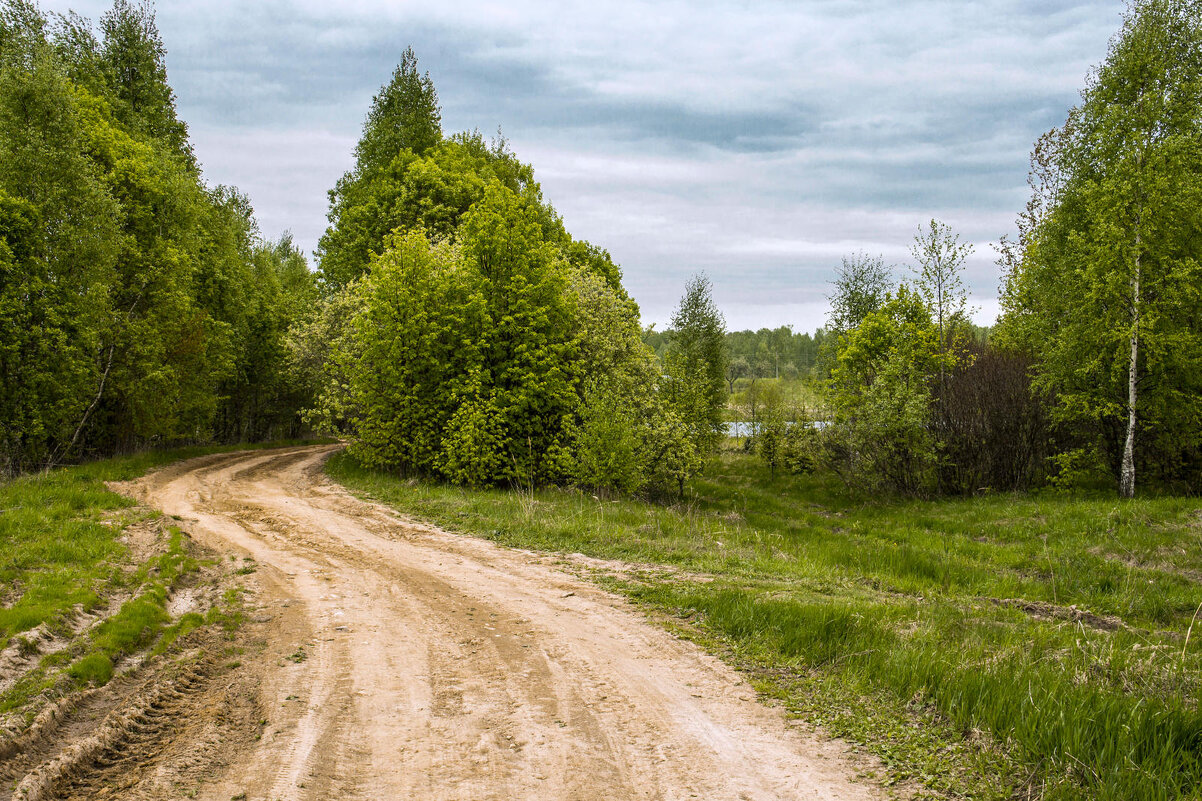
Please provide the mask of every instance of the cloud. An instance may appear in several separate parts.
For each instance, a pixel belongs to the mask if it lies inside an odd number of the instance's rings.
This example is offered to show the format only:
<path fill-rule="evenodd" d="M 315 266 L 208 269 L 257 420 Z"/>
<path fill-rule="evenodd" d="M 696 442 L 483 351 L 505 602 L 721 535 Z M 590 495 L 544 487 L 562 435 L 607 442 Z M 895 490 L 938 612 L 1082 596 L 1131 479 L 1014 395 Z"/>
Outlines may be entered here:
<path fill-rule="evenodd" d="M 437 85 L 448 130 L 503 128 L 517 154 L 534 165 L 545 192 L 575 234 L 607 247 L 623 265 L 625 281 L 649 320 L 665 322 L 690 272 L 705 268 L 731 323 L 791 324 L 805 330 L 821 323 L 827 284 L 842 254 L 862 249 L 904 263 L 907 245 L 921 221 L 938 216 L 981 247 L 968 265 L 967 283 L 986 302 L 996 294 L 997 275 L 987 243 L 1009 230 L 1026 197 L 1027 155 L 1036 136 L 1061 121 L 1118 24 L 1121 0 L 1001 0 L 986 4 L 930 0 L 720 1 L 648 0 L 602 3 L 469 0 L 452 4 L 357 2 L 199 0 L 161 5 L 158 14 L 173 84 L 209 180 L 236 184 L 251 195 L 266 233 L 289 228 L 311 250 L 325 225 L 325 192 L 346 166 L 372 96 L 389 77 L 405 46 L 412 44 Z M 70 3 L 95 19 L 104 3 Z"/>

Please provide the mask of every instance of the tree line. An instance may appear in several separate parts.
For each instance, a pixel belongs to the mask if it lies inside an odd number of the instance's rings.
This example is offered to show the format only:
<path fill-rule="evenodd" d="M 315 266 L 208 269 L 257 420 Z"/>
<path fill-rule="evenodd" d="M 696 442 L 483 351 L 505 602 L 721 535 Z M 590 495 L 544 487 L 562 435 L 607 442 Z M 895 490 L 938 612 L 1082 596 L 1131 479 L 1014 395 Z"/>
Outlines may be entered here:
<path fill-rule="evenodd" d="M 721 437 L 721 322 L 703 276 L 688 286 L 668 352 L 659 357 L 643 341 L 637 306 L 622 287 L 619 269 L 605 250 L 571 237 L 534 178 L 501 137 L 488 142 L 476 131 L 444 135 L 436 90 L 410 48 L 371 104 L 353 165 L 330 192 L 329 227 L 320 240 L 314 273 L 288 236 L 269 242 L 259 233 L 249 201 L 234 188 L 206 185 L 176 108 L 152 6 L 118 0 L 96 25 L 74 14 L 48 16 L 27 0 L 5 0 L 0 17 L 0 472 L 4 475 L 133 449 L 185 442 L 257 440 L 315 430 L 349 437 L 357 457 L 378 467 L 475 485 L 561 483 L 625 492 L 679 492 Z"/>
<path fill-rule="evenodd" d="M 0 9 L 0 475 L 171 442 L 252 439 L 296 433 L 301 401 L 287 373 L 283 335 L 314 299 L 317 288 L 304 260 L 288 238 L 267 242 L 257 230 L 249 200 L 233 188 L 205 184 L 165 74 L 164 51 L 151 7 L 118 0 L 96 26 L 75 14 L 48 16 L 27 0 L 7 0 Z"/>
<path fill-rule="evenodd" d="M 821 360 L 828 338 L 826 329 L 820 327 L 813 333 L 794 331 L 792 326 L 786 325 L 771 329 L 728 331 L 725 336 L 728 391 L 733 393 L 739 379 L 762 378 L 784 378 L 789 379 L 810 378 Z M 662 358 L 666 354 L 673 332 L 671 327 L 661 331 L 653 325 L 644 329 L 643 340 Z"/>
<path fill-rule="evenodd" d="M 354 455 L 376 467 L 474 485 L 564 483 L 620 492 L 679 493 L 721 438 L 723 325 L 703 276 L 688 284 L 667 350 L 659 356 L 643 342 L 637 306 L 622 287 L 619 269 L 606 251 L 571 236 L 535 181 L 533 168 L 517 159 L 501 136 L 488 142 L 476 131 L 444 135 L 436 90 L 410 48 L 369 107 L 353 166 L 330 191 L 329 226 L 319 243 L 315 273 L 287 236 L 270 242 L 259 233 L 249 201 L 234 188 L 206 185 L 176 108 L 152 6 L 118 0 L 96 25 L 74 14 L 46 15 L 28 0 L 4 0 L 0 22 L 0 475 L 123 451 L 186 442 L 255 440 L 317 431 L 349 437 Z"/>
<path fill-rule="evenodd" d="M 756 447 L 773 469 L 830 469 L 862 488 L 918 494 L 1013 489 L 1110 477 L 1128 497 L 1140 476 L 1157 486 L 1195 491 L 1202 476 L 1202 286 L 1198 256 L 1202 242 L 1202 0 L 1136 0 L 1064 125 L 1039 138 L 1032 155 L 1031 200 L 1019 218 L 1019 237 L 1000 242 L 1003 315 L 990 331 L 972 325 L 961 270 L 972 248 L 934 219 L 915 235 L 909 275 L 863 252 L 845 258 L 832 288 L 830 318 L 814 335 L 782 328 L 728 333 L 704 275 L 692 278 L 667 330 L 644 329 L 609 252 L 572 236 L 533 176 L 502 136 L 443 132 L 437 91 L 410 48 L 371 103 L 351 168 L 334 186 L 313 272 L 287 235 L 273 242 L 260 235 L 249 201 L 234 188 L 206 184 L 175 106 L 151 5 L 117 0 L 96 26 L 75 15 L 47 16 L 28 0 L 3 0 L 0 29 L 0 469 L 5 474 L 164 443 L 264 439 L 315 430 L 347 437 L 355 456 L 374 467 L 477 486 L 563 484 L 623 493 L 678 494 L 722 443 L 729 395 L 766 379 L 809 379 L 818 397 L 807 424 L 771 389 L 756 393 Z"/>

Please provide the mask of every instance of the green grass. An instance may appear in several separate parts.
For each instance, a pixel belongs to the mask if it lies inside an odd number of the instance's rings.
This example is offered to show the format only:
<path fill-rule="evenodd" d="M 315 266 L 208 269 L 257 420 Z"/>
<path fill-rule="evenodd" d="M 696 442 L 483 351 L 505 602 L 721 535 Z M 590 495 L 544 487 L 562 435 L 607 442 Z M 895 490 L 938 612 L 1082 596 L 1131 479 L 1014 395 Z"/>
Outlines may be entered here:
<path fill-rule="evenodd" d="M 1014 792 L 1050 799 L 1176 799 L 1202 796 L 1202 715 L 1197 708 L 1202 660 L 1202 621 L 1194 621 L 1202 599 L 1202 527 L 1197 500 L 1161 497 L 1122 503 L 1104 494 L 993 495 L 970 499 L 907 501 L 855 497 L 825 475 L 773 477 L 753 458 L 729 453 L 693 486 L 690 503 L 669 507 L 629 500 L 605 501 L 572 491 L 473 491 L 399 479 L 362 469 L 343 454 L 331 460 L 328 471 L 353 489 L 442 525 L 510 545 L 678 568 L 606 580 L 612 587 L 687 622 L 683 630 L 758 677 L 762 688 L 808 719 L 865 744 L 885 760 L 892 778 L 918 778 L 933 788 L 973 798 L 1007 798 Z M 688 573 L 707 574 L 710 582 L 690 580 Z"/>
<path fill-rule="evenodd" d="M 258 447 L 279 447 L 281 443 L 256 446 L 195 447 L 144 453 L 21 477 L 0 484 L 0 649 L 15 635 L 44 623 L 62 628 L 75 606 L 89 612 L 116 588 L 127 585 L 131 578 L 120 568 L 128 550 L 117 540 L 123 527 L 133 520 L 120 512 L 134 506 L 134 502 L 108 490 L 104 482 L 131 480 L 158 466 L 200 455 Z"/>

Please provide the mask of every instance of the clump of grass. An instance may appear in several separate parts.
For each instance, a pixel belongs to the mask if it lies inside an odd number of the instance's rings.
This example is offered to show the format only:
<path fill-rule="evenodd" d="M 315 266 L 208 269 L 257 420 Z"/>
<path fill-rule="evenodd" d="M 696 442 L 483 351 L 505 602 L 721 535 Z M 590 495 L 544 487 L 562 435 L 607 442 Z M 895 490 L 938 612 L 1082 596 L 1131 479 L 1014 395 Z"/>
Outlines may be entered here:
<path fill-rule="evenodd" d="M 930 787 L 975 797 L 1003 797 L 1013 792 L 1045 799 L 1179 799 L 1202 793 L 1201 646 L 1186 638 L 1202 597 L 1202 533 L 1196 500 L 1164 497 L 1121 503 L 1104 494 L 1045 493 L 918 501 L 856 497 L 828 476 L 774 476 L 751 457 L 728 453 L 694 484 L 688 503 L 660 505 L 634 500 L 600 501 L 570 490 L 536 490 L 537 514 L 528 514 L 532 499 L 501 490 L 470 491 L 428 482 L 407 482 L 362 468 L 343 454 L 330 459 L 328 472 L 354 490 L 436 523 L 514 546 L 681 567 L 713 578 L 702 584 L 662 575 L 614 584 L 632 597 L 683 617 L 707 643 L 761 672 L 789 705 L 872 747 L 899 777 L 919 777 Z M 1009 787 L 960 767 L 938 754 L 972 747 L 980 765 L 1008 765 Z M 809 700 L 809 692 L 845 712 L 827 716 Z M 933 721 L 940 737 L 909 735 Z M 863 698 L 878 699 L 874 708 L 855 703 Z"/>
<path fill-rule="evenodd" d="M 117 612 L 104 620 L 71 647 L 44 657 L 36 668 L 30 671 L 0 697 L 0 712 L 7 712 L 25 705 L 33 697 L 52 689 L 63 692 L 87 685 L 102 686 L 112 679 L 116 667 L 122 659 L 156 645 L 154 653 L 162 653 L 172 642 L 205 622 L 199 615 L 185 616 L 168 628 L 171 620 L 166 608 L 169 594 L 183 580 L 198 569 L 199 563 L 187 554 L 182 533 L 172 527 L 167 550 L 142 564 L 133 576 L 139 591 L 123 604 Z M 66 678 L 66 684 L 55 672 L 59 667 Z"/>
<path fill-rule="evenodd" d="M 144 649 L 157 641 L 171 620 L 167 607 L 169 594 L 185 575 L 197 571 L 199 563 L 187 555 L 183 543 L 183 534 L 176 528 L 171 528 L 168 550 L 143 564 L 136 573 L 144 582 L 139 593 L 122 605 L 118 612 L 100 623 L 91 634 L 87 652 L 67 670 L 70 675 L 96 685 L 102 685 L 111 679 L 113 664 L 121 659 Z M 80 664 L 97 665 L 103 661 L 108 663 L 108 670 L 95 673 L 89 668 L 80 668 Z M 178 637 L 183 626 L 176 624 L 173 639 Z"/>

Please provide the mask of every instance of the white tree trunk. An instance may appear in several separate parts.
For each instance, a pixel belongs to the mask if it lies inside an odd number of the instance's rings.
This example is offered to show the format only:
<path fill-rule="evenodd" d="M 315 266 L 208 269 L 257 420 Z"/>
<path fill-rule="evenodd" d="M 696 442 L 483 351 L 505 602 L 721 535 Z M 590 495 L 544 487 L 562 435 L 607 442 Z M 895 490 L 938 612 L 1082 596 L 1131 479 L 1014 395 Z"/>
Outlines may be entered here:
<path fill-rule="evenodd" d="M 1136 268 L 1132 283 L 1132 327 L 1130 341 L 1130 353 L 1128 383 L 1128 422 L 1121 469 L 1120 486 L 1120 495 L 1125 498 L 1133 498 L 1135 489 L 1135 466 L 1134 461 L 1135 433 L 1137 422 L 1136 404 L 1137 400 L 1137 381 L 1138 333 L 1140 318 L 1140 255 L 1138 251 L 1138 234 L 1137 236 Z"/>

